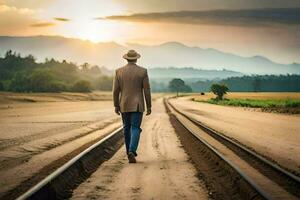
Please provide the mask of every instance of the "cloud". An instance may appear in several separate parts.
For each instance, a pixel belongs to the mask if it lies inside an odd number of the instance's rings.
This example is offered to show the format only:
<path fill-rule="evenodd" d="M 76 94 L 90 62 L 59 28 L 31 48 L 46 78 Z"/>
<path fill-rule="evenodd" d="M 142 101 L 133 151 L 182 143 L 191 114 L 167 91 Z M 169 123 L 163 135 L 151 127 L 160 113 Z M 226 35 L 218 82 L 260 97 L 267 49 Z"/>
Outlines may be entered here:
<path fill-rule="evenodd" d="M 5 4 L 1 5 L 0 6 L 0 13 L 3 13 L 14 12 L 18 14 L 20 14 L 31 15 L 35 13 L 35 11 L 31 9 L 27 8 L 18 8 L 13 6 L 3 5 Z"/>
<path fill-rule="evenodd" d="M 117 3 L 126 8 L 132 13 L 139 13 L 154 12 L 152 11 L 159 12 L 173 11 L 186 10 L 202 10 L 202 11 L 206 10 L 227 9 L 244 9 L 267 8 L 291 8 L 300 7 L 300 0 L 155 0 L 139 1 L 137 4 L 137 0 L 110 0 Z"/>
<path fill-rule="evenodd" d="M 34 24 L 36 21 L 34 16 L 36 13 L 36 11 L 28 8 L 18 8 L 16 7 L 3 4 L 4 5 L 0 5 L 0 33 L 1 35 L 5 35 L 22 33 L 26 32 L 29 25 L 30 24 Z"/>
<path fill-rule="evenodd" d="M 29 25 L 32 27 L 44 27 L 55 26 L 56 24 L 52 22 L 39 22 L 41 23 L 36 23 Z"/>
<path fill-rule="evenodd" d="M 196 24 L 209 24 L 220 25 L 243 26 L 255 26 L 278 25 L 300 25 L 300 8 L 267 8 L 265 9 L 253 9 L 231 10 L 222 10 L 200 11 L 183 11 L 167 12 L 145 13 L 139 13 L 131 15 L 123 15 L 109 16 L 105 19 L 112 20 L 120 20 L 138 22 L 158 22 L 173 23 Z"/>
<path fill-rule="evenodd" d="M 54 20 L 64 22 L 68 22 L 72 20 L 67 18 L 56 17 L 55 19 L 54 17 Z"/>
<path fill-rule="evenodd" d="M 0 0 L 0 4 L 2 3 L 7 5 L 10 6 L 14 6 L 18 8 L 22 8 L 25 7 L 30 8 L 36 10 L 42 9 L 43 10 L 45 9 L 56 1 L 58 0 L 25 0 Z"/>
<path fill-rule="evenodd" d="M 106 18 L 104 17 L 96 17 L 92 19 L 96 20 L 106 20 Z"/>

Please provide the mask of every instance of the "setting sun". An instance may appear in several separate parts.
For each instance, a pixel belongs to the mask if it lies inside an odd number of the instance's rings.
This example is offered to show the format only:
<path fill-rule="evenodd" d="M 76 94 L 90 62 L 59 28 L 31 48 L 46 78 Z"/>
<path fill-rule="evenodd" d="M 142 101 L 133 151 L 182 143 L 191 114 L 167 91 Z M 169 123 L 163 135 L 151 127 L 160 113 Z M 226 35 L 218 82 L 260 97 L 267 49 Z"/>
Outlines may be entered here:
<path fill-rule="evenodd" d="M 50 28 L 50 32 L 52 32 L 56 35 L 60 35 L 73 38 L 77 38 L 87 40 L 94 42 L 101 42 L 116 41 L 120 37 L 120 33 L 122 33 L 124 25 L 119 22 L 104 19 L 105 16 L 113 15 L 117 14 L 126 13 L 125 8 L 119 4 L 112 1 L 92 0 L 87 3 L 76 3 L 72 0 L 65 0 L 61 1 L 56 1 L 49 4 L 46 11 L 44 10 L 36 15 L 44 21 L 55 21 L 55 25 Z M 63 7 L 63 13 L 60 11 Z"/>
<path fill-rule="evenodd" d="M 103 42 L 116 41 L 124 31 L 124 24 L 121 24 L 117 22 L 110 22 L 103 20 L 99 20 L 83 19 L 75 22 L 75 21 L 65 25 L 62 27 L 55 27 L 57 28 L 57 32 L 68 37 L 84 39 L 85 40 L 89 40 L 93 42 Z"/>

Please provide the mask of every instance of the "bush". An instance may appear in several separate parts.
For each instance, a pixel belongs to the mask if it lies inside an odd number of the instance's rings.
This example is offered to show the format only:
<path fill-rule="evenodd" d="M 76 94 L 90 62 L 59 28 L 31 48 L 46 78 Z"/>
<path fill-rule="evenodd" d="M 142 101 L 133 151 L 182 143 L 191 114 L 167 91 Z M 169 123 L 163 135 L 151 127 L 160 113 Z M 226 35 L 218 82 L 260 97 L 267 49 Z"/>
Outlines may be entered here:
<path fill-rule="evenodd" d="M 52 83 L 54 83 L 55 82 L 53 74 L 47 69 L 37 69 L 36 68 L 30 77 L 30 81 L 31 89 L 33 92 L 51 92 L 53 91 L 51 87 L 52 87 Z"/>
<path fill-rule="evenodd" d="M 3 90 L 4 91 L 10 91 L 10 87 L 12 80 L 4 80 L 3 82 L 2 80 Z"/>
<path fill-rule="evenodd" d="M 69 87 L 64 83 L 59 81 L 55 81 L 51 82 L 49 86 L 50 90 L 50 92 L 58 92 L 67 91 Z"/>
<path fill-rule="evenodd" d="M 113 86 L 113 78 L 111 77 L 106 76 L 102 76 L 100 77 L 96 80 L 95 87 L 97 89 L 105 91 L 111 91 Z"/>
<path fill-rule="evenodd" d="M 77 92 L 91 92 L 91 83 L 89 81 L 83 80 L 79 80 L 81 81 L 77 81 L 74 85 L 73 84 L 72 91 Z"/>
<path fill-rule="evenodd" d="M 31 90 L 31 82 L 29 76 L 29 75 L 24 72 L 17 72 L 14 76 L 10 83 L 7 84 L 8 90 L 18 92 L 30 92 Z"/>
<path fill-rule="evenodd" d="M 2 82 L 0 82 L 0 91 L 3 91 L 4 90 L 4 86 Z"/>

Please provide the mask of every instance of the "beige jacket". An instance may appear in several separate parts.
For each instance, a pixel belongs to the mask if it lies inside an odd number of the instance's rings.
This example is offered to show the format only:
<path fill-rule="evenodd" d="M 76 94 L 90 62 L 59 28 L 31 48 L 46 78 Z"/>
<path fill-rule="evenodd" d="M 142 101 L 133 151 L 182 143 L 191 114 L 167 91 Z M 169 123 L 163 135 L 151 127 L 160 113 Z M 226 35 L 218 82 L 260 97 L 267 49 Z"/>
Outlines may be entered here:
<path fill-rule="evenodd" d="M 143 68 L 139 66 L 134 63 L 128 63 L 128 64 L 116 70 L 115 78 L 114 79 L 113 94 L 114 106 L 119 107 L 121 112 L 134 112 L 136 111 L 141 112 L 145 112 L 144 99 L 144 95 L 145 97 L 147 109 L 151 109 L 151 97 L 149 80 L 147 72 L 147 69 Z"/>

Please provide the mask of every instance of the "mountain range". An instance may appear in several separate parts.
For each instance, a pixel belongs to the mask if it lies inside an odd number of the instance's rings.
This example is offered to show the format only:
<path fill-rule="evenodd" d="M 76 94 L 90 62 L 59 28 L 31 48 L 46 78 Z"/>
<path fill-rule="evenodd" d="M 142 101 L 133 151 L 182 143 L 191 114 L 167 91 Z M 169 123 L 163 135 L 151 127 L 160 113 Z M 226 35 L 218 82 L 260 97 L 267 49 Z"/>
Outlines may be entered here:
<path fill-rule="evenodd" d="M 74 62 L 80 64 L 86 62 L 100 66 L 104 66 L 109 69 L 114 69 L 125 64 L 122 56 L 129 49 L 134 49 L 139 52 L 142 56 L 138 63 L 147 68 L 168 68 L 172 67 L 181 68 L 191 68 L 211 70 L 225 70 L 239 72 L 246 74 L 300 74 L 300 64 L 296 63 L 290 64 L 282 64 L 274 62 L 265 57 L 261 56 L 245 57 L 220 51 L 212 48 L 206 49 L 195 47 L 190 47 L 178 42 L 170 42 L 152 46 L 133 44 L 122 45 L 114 42 L 102 43 L 95 43 L 83 40 L 67 38 L 59 36 L 38 36 L 22 37 L 0 36 L 0 55 L 3 56 L 7 50 L 12 50 L 23 55 L 33 54 L 38 61 L 42 61 L 46 58 L 54 58 L 60 60 L 65 60 Z"/>
<path fill-rule="evenodd" d="M 166 68 L 150 68 L 148 71 L 150 78 L 160 82 L 169 82 L 171 79 L 176 78 L 180 78 L 184 80 L 188 80 L 189 82 L 195 80 L 195 81 L 202 80 L 206 80 L 225 79 L 231 77 L 240 77 L 245 75 L 245 74 L 238 72 L 227 70 L 226 69 L 220 70 L 207 70 L 191 68 L 192 67 L 186 68 L 181 68 L 170 67 Z"/>

